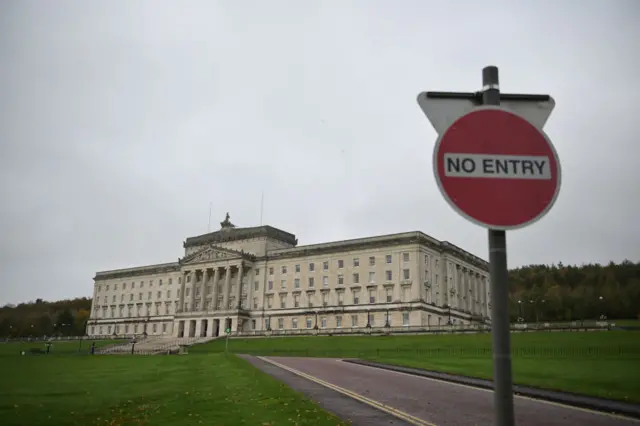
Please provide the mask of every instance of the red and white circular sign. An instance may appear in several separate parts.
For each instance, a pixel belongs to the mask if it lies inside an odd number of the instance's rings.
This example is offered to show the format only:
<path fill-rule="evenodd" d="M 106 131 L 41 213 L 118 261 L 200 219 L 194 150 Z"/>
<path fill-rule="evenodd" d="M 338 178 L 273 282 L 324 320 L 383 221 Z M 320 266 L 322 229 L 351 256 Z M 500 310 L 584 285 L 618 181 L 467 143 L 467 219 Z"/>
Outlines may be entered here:
<path fill-rule="evenodd" d="M 556 201 L 561 185 L 561 171 L 558 155 L 553 145 L 545 133 L 534 126 L 521 116 L 496 106 L 481 106 L 454 121 L 438 138 L 433 152 L 433 165 L 436 181 L 447 202 L 460 214 L 476 224 L 493 229 L 504 230 L 521 228 L 533 223 L 545 215 Z"/>

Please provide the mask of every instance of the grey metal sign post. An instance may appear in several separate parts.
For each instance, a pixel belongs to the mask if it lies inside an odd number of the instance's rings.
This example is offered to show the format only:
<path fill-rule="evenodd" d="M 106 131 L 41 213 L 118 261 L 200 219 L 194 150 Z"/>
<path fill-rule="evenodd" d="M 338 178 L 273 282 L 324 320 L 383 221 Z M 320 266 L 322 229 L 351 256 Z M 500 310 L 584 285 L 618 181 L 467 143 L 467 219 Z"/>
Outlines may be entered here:
<path fill-rule="evenodd" d="M 498 68 L 489 65 L 482 70 L 482 91 L 473 93 L 447 92 L 423 92 L 418 95 L 418 103 L 439 135 L 434 151 L 434 173 L 441 192 L 449 204 L 464 217 L 488 229 L 492 338 L 494 373 L 494 405 L 496 426 L 515 426 L 511 361 L 506 238 L 506 230 L 524 227 L 539 219 L 546 214 L 554 203 L 560 189 L 560 168 L 558 156 L 551 142 L 542 129 L 555 105 L 554 100 L 548 95 L 514 94 L 500 94 Z M 544 158 L 545 176 L 534 179 L 524 173 L 505 176 L 481 176 L 468 174 L 463 187 L 460 182 L 447 188 L 447 182 L 458 177 L 447 171 L 441 162 L 450 155 L 482 156 L 497 163 L 508 156 L 514 159 L 513 144 L 518 144 L 520 159 L 531 158 L 528 152 L 547 152 Z M 500 197 L 503 202 L 531 206 L 531 212 L 520 208 L 521 217 L 499 217 L 492 212 L 501 208 L 494 206 L 486 207 L 486 201 L 473 189 L 480 188 L 490 194 L 494 186 L 502 190 Z M 521 203 L 523 191 L 528 198 L 527 203 Z M 459 200 L 467 195 L 466 208 Z M 476 126 L 465 126 L 465 119 L 467 123 L 473 120 Z M 484 125 L 477 127 L 479 121 Z"/>

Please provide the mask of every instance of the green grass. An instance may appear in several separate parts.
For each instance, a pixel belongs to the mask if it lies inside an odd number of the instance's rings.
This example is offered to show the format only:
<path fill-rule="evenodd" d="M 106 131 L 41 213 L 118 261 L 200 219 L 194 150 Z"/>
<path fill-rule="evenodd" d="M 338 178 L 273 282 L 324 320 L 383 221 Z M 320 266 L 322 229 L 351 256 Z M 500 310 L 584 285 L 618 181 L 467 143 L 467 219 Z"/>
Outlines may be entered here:
<path fill-rule="evenodd" d="M 68 355 L 72 353 L 88 354 L 90 350 L 91 343 L 95 343 L 96 348 L 104 346 L 124 342 L 119 340 L 86 340 L 81 343 L 78 341 L 53 341 L 50 350 L 50 355 L 54 355 L 61 354 Z M 46 350 L 45 342 L 12 342 L 8 343 L 0 343 L 0 356 L 8 356 L 19 355 L 23 350 L 27 352 L 32 348 Z"/>
<path fill-rule="evenodd" d="M 542 388 L 558 390 L 619 400 L 640 403 L 640 332 L 541 332 L 515 333 L 511 334 L 514 383 Z M 489 379 L 493 372 L 490 334 L 470 334 L 464 335 L 448 334 L 442 335 L 403 336 L 342 336 L 338 337 L 320 336 L 250 339 L 230 339 L 229 351 L 262 355 L 350 357 Z M 192 347 L 189 352 L 224 352 L 224 338 L 205 344 Z"/>
<path fill-rule="evenodd" d="M 0 389 L 0 417 L 3 426 L 18 425 L 142 425 L 146 424 L 179 425 L 193 424 L 214 425 L 345 425 L 340 420 L 324 411 L 315 404 L 243 360 L 232 355 L 212 354 L 195 356 L 139 356 L 117 355 L 95 356 L 32 356 L 5 358 L 0 367 L 2 382 Z"/>

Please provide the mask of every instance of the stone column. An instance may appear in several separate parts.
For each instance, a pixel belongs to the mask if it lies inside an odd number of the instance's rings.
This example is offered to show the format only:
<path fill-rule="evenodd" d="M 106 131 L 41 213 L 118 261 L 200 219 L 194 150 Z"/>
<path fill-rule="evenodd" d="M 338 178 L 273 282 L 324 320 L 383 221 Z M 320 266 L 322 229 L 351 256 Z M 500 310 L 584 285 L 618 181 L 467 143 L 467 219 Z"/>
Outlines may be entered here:
<path fill-rule="evenodd" d="M 231 267 L 226 265 L 225 270 L 225 281 L 223 289 L 223 301 L 222 310 L 228 310 L 229 297 L 230 289 Z"/>
<path fill-rule="evenodd" d="M 193 312 L 195 307 L 195 293 L 197 277 L 197 270 L 195 270 L 190 273 L 191 278 L 191 286 L 190 305 L 190 311 Z"/>
<path fill-rule="evenodd" d="M 187 277 L 187 273 L 185 271 L 182 275 L 182 277 L 180 287 L 180 294 L 179 301 L 178 312 L 182 312 L 184 311 L 185 291 L 185 286 Z"/>
<path fill-rule="evenodd" d="M 218 290 L 219 272 L 219 268 L 215 266 L 214 270 L 213 279 L 212 302 L 212 310 L 216 310 L 216 305 L 219 297 Z M 212 327 L 210 328 L 213 328 L 213 324 Z"/>
<path fill-rule="evenodd" d="M 241 302 L 241 291 L 243 272 L 243 266 L 242 261 L 238 266 L 238 270 L 237 283 L 235 291 L 235 302 L 237 306 L 233 308 L 239 307 Z"/>
<path fill-rule="evenodd" d="M 201 289 L 200 308 L 201 306 L 200 311 L 206 311 L 206 288 L 208 280 L 208 268 L 204 268 L 203 270 L 202 281 Z"/>

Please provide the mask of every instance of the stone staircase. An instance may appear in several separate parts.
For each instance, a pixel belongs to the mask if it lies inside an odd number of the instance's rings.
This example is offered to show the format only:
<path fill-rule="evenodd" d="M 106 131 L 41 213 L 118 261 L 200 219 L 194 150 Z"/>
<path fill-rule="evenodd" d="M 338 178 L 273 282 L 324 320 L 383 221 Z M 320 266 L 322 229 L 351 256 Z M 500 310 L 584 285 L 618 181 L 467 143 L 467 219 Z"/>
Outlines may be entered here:
<path fill-rule="evenodd" d="M 133 353 L 146 355 L 155 354 L 165 354 L 176 353 L 182 345 L 190 346 L 196 344 L 205 343 L 214 340 L 219 337 L 170 337 L 162 336 L 160 337 L 148 337 L 144 339 L 136 339 L 135 347 L 131 342 L 110 345 L 96 350 L 96 354 L 131 354 L 133 345 Z"/>

